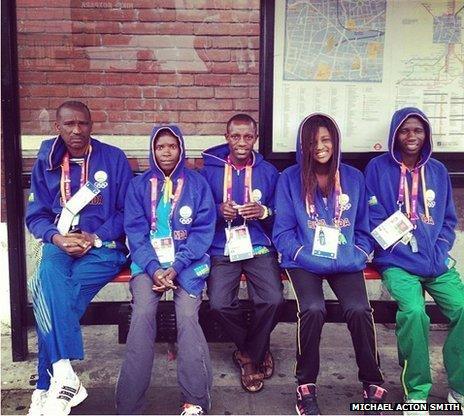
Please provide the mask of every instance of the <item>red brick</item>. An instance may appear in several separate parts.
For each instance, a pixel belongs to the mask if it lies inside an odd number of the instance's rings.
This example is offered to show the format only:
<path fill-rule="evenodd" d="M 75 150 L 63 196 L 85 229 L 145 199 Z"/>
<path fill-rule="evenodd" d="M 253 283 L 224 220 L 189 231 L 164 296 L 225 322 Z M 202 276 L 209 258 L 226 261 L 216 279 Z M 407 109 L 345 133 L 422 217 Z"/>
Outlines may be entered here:
<path fill-rule="evenodd" d="M 199 110 L 232 110 L 233 108 L 233 101 L 230 99 L 210 99 L 206 100 L 197 100 L 197 106 Z"/>
<path fill-rule="evenodd" d="M 211 37 L 212 47 L 215 48 L 219 48 L 234 49 L 238 48 L 243 49 L 259 49 L 259 36 L 252 36 L 248 37 L 244 36 L 217 36 Z"/>
<path fill-rule="evenodd" d="M 27 18 L 30 20 L 44 20 L 48 21 L 59 20 L 70 20 L 70 9 L 66 7 L 64 8 L 57 8 L 42 7 L 38 8 L 27 8 Z"/>
<path fill-rule="evenodd" d="M 214 73 L 225 74 L 223 73 L 233 74 L 241 72 L 239 66 L 238 62 L 213 62 L 215 63 L 211 63 L 210 68 L 211 72 Z"/>
<path fill-rule="evenodd" d="M 86 83 L 90 84 L 111 85 L 118 85 L 122 83 L 122 75 L 117 73 L 86 73 L 85 75 Z"/>
<path fill-rule="evenodd" d="M 158 79 L 157 84 L 160 85 L 175 85 L 179 86 L 184 85 L 193 85 L 194 83 L 194 76 L 189 74 L 160 74 L 159 76 L 158 74 Z"/>
<path fill-rule="evenodd" d="M 195 24 L 194 31 L 195 35 L 216 35 L 245 36 L 258 36 L 260 32 L 259 24 L 253 24 L 231 23 L 226 24 L 222 23 L 202 23 L 200 24 Z"/>
<path fill-rule="evenodd" d="M 102 122 L 106 122 L 108 119 L 108 115 L 106 111 L 102 111 L 92 110 L 91 113 L 91 117 L 93 122 L 98 122 L 98 123 Z"/>
<path fill-rule="evenodd" d="M 96 8 L 92 9 L 88 8 L 80 8 L 78 9 L 72 9 L 72 13 L 71 15 L 73 20 L 92 21 L 97 21 L 99 20 L 129 22 L 137 20 L 137 11 L 134 9 L 123 9 L 101 8 Z"/>
<path fill-rule="evenodd" d="M 179 89 L 178 94 L 180 98 L 210 98 L 214 97 L 214 89 L 211 87 L 185 87 Z"/>
<path fill-rule="evenodd" d="M 255 86 L 259 85 L 259 78 L 257 75 L 253 74 L 241 74 L 239 75 L 232 75 L 231 78 L 231 83 L 232 85 L 243 86 L 249 85 L 251 86 Z"/>
<path fill-rule="evenodd" d="M 87 105 L 88 105 L 91 110 L 102 110 L 107 111 L 124 110 L 124 99 L 116 98 L 89 98 Z M 109 132 L 113 131 L 110 128 L 108 131 Z"/>
<path fill-rule="evenodd" d="M 249 97 L 252 98 L 259 99 L 259 87 L 249 87 Z"/>
<path fill-rule="evenodd" d="M 152 50 L 138 50 L 137 53 L 137 60 L 154 60 L 155 58 L 155 52 Z"/>
<path fill-rule="evenodd" d="M 96 22 L 76 21 L 72 21 L 72 33 L 91 33 L 104 34 L 108 33 L 115 34 L 120 33 L 120 24 L 116 22 Z"/>
<path fill-rule="evenodd" d="M 216 86 L 229 86 L 231 83 L 231 77 L 230 75 L 218 74 L 198 74 L 200 75 L 195 75 L 195 85 Z"/>
<path fill-rule="evenodd" d="M 176 110 L 189 111 L 193 111 L 197 109 L 197 107 L 195 99 L 159 99 L 158 102 L 158 108 L 161 110 Z"/>
<path fill-rule="evenodd" d="M 199 49 L 197 48 L 196 52 L 201 59 L 206 62 L 225 62 L 230 61 L 231 57 L 231 54 L 229 50 L 223 49 L 205 49 L 203 48 Z"/>
<path fill-rule="evenodd" d="M 129 97 L 136 98 L 141 98 L 142 96 L 142 91 L 140 87 L 134 86 L 109 86 L 105 88 L 106 94 L 106 96 L 111 97 L 118 97 L 125 98 Z"/>
<path fill-rule="evenodd" d="M 105 88 L 100 86 L 77 85 L 78 86 L 69 86 L 69 96 L 74 98 L 89 97 L 104 97 L 108 96 L 107 92 Z"/>
<path fill-rule="evenodd" d="M 129 98 L 125 100 L 125 106 L 127 110 L 150 110 L 154 111 L 159 109 L 159 108 L 156 101 L 152 99 L 137 99 Z"/>
<path fill-rule="evenodd" d="M 230 117 L 229 114 L 221 111 L 195 111 L 190 112 L 189 110 L 184 112 L 180 113 L 180 122 L 205 122 L 207 123 L 212 122 L 218 123 L 219 122 L 227 122 Z"/>
<path fill-rule="evenodd" d="M 248 96 L 248 89 L 246 88 L 234 87 L 215 87 L 215 95 L 213 95 L 217 98 L 247 98 Z"/>
<path fill-rule="evenodd" d="M 21 110 L 45 108 L 47 108 L 49 104 L 49 99 L 47 98 L 41 98 L 27 97 L 22 95 L 20 89 L 20 106 Z"/>
<path fill-rule="evenodd" d="M 258 111 L 259 107 L 259 100 L 253 99 L 235 99 L 234 102 L 234 109 L 240 111 Z"/>
<path fill-rule="evenodd" d="M 72 37 L 72 44 L 75 46 L 101 46 L 102 44 L 102 39 L 100 35 L 96 34 L 73 34 Z M 107 36 L 111 36 L 109 35 L 104 35 Z"/>
<path fill-rule="evenodd" d="M 178 112 L 174 111 L 157 111 L 159 112 L 154 112 L 144 113 L 144 121 L 146 122 L 157 123 L 169 123 L 173 122 L 175 123 L 179 122 L 179 116 Z"/>
<path fill-rule="evenodd" d="M 138 73 L 130 74 L 132 73 L 125 74 L 127 73 L 122 73 L 122 84 L 136 85 L 140 86 L 145 85 L 158 85 L 158 74 L 142 74 Z M 141 92 L 143 91 L 141 88 Z"/>
<path fill-rule="evenodd" d="M 141 22 L 147 22 L 145 21 L 153 22 L 157 22 L 176 21 L 176 14 L 177 14 L 176 10 L 165 9 L 157 8 L 159 9 L 145 10 L 139 10 L 138 17 Z M 177 19 L 180 20 L 182 19 Z"/>
<path fill-rule="evenodd" d="M 143 121 L 143 113 L 139 111 L 135 111 L 113 112 L 109 111 L 108 117 L 108 121 L 113 122 L 138 122 Z"/>
<path fill-rule="evenodd" d="M 27 72 L 23 71 L 19 71 L 19 80 L 20 84 L 31 83 L 46 83 L 47 76 L 46 72 L 35 72 L 29 71 Z"/>
<path fill-rule="evenodd" d="M 102 35 L 102 40 L 101 44 L 102 46 L 123 45 L 129 45 L 132 43 L 133 37 L 129 35 L 111 35 L 105 34 L 107 35 Z"/>
<path fill-rule="evenodd" d="M 177 7 L 177 1 L 175 0 L 156 0 L 156 5 L 158 8 L 169 9 L 176 9 Z M 131 0 L 134 5 L 134 7 L 139 8 L 145 8 L 152 9 L 154 6 L 153 0 Z"/>
<path fill-rule="evenodd" d="M 38 97 L 48 97 L 53 96 L 68 97 L 68 87 L 66 86 L 42 85 L 44 86 L 36 85 L 32 85 L 28 87 L 31 96 Z"/>
<path fill-rule="evenodd" d="M 77 73 L 61 73 L 48 73 L 47 78 L 47 84 L 84 84 L 84 78 L 87 82 L 85 74 Z"/>

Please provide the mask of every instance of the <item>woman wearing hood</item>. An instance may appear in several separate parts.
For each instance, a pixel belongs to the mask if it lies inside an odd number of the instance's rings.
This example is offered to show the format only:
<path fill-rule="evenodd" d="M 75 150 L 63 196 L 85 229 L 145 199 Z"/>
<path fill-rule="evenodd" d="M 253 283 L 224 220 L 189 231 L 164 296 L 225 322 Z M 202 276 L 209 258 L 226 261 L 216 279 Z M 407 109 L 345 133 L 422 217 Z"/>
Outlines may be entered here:
<path fill-rule="evenodd" d="M 425 114 L 417 108 L 407 107 L 395 112 L 392 118 L 389 137 L 389 152 L 373 159 L 366 168 L 366 185 L 368 190 L 370 223 L 373 230 L 393 214 L 400 215 L 410 221 L 412 230 L 389 245 L 376 245 L 374 263 L 382 274 L 383 282 L 398 305 L 396 327 L 399 361 L 403 369 L 401 376 L 406 401 L 426 403 L 432 384 L 428 346 L 429 318 L 425 310 L 424 289 L 432 296 L 443 313 L 450 320 L 449 331 L 443 350 L 444 364 L 447 372 L 450 391 L 448 397 L 449 403 L 460 403 L 464 410 L 464 284 L 454 266 L 456 262 L 449 255 L 455 239 L 455 229 L 457 221 L 448 171 L 442 163 L 432 158 L 432 136 L 430 123 Z"/>
<path fill-rule="evenodd" d="M 176 125 L 154 126 L 150 143 L 150 169 L 131 181 L 126 196 L 124 225 L 128 240 L 132 258 L 130 288 L 133 296 L 131 324 L 127 340 L 125 359 L 121 369 L 116 391 L 116 406 L 119 414 L 141 414 L 145 401 L 145 393 L 150 383 L 154 354 L 154 344 L 156 336 L 156 313 L 159 300 L 165 291 L 173 289 L 176 314 L 178 350 L 177 363 L 178 382 L 180 386 L 183 405 L 183 414 L 203 414 L 209 410 L 212 379 L 211 365 L 208 347 L 198 320 L 198 313 L 202 299 L 202 291 L 211 266 L 207 253 L 213 238 L 216 212 L 209 187 L 202 175 L 185 167 L 185 148 L 181 131 Z"/>
<path fill-rule="evenodd" d="M 297 164 L 286 169 L 279 179 L 276 194 L 276 217 L 272 238 L 282 258 L 281 266 L 285 268 L 294 291 L 298 310 L 296 377 L 298 382 L 296 411 L 301 415 L 320 414 L 317 402 L 316 383 L 319 370 L 319 344 L 326 313 L 322 283 L 325 278 L 340 302 L 352 339 L 359 371 L 357 376 L 363 385 L 363 394 L 365 403 L 379 403 L 385 399 L 386 390 L 378 386 L 384 382 L 379 368 L 372 312 L 367 296 L 363 273 L 372 245 L 369 233 L 368 212 L 363 174 L 352 167 L 340 163 L 340 131 L 334 120 L 327 115 L 316 113 L 305 118 L 299 127 L 296 148 Z"/>

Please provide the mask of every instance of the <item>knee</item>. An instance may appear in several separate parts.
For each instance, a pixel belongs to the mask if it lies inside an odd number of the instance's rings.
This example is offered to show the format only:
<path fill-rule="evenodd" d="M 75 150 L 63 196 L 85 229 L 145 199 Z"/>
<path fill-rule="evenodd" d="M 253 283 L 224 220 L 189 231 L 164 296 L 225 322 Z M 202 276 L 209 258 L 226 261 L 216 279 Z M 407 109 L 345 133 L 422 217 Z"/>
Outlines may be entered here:
<path fill-rule="evenodd" d="M 300 317 L 303 319 L 322 321 L 326 320 L 325 319 L 326 313 L 326 309 L 324 304 L 315 304 L 317 303 L 313 304 L 305 305 L 304 307 L 300 312 Z"/>
<path fill-rule="evenodd" d="M 228 302 L 226 302 L 226 299 L 222 297 L 216 296 L 212 297 L 211 296 L 209 300 L 210 310 L 214 313 L 220 313 L 226 309 L 231 304 Z"/>
<path fill-rule="evenodd" d="M 359 304 L 352 304 L 354 305 L 349 305 L 344 312 L 345 319 L 348 321 L 353 320 L 358 320 L 367 319 L 371 320 L 372 315 L 372 311 L 369 305 Z"/>
<path fill-rule="evenodd" d="M 428 315 L 426 313 L 425 309 L 425 305 L 419 304 L 415 304 L 413 305 L 409 305 L 405 308 L 401 308 L 398 312 L 398 317 L 407 320 L 416 321 L 424 320 L 429 321 Z"/>
<path fill-rule="evenodd" d="M 283 304 L 284 300 L 283 296 L 281 292 L 273 292 L 275 293 L 270 293 L 266 298 L 266 303 L 268 307 L 272 309 L 276 309 L 280 308 Z"/>
<path fill-rule="evenodd" d="M 156 319 L 157 306 L 155 301 L 146 297 L 139 298 L 134 298 L 132 305 L 132 316 L 135 317 L 150 320 Z"/>

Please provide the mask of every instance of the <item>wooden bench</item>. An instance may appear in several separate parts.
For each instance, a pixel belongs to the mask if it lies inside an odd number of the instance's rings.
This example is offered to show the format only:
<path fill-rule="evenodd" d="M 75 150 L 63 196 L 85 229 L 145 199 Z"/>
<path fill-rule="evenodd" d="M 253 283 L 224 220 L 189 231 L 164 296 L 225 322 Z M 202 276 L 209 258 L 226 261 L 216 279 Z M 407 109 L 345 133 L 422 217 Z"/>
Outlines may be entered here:
<path fill-rule="evenodd" d="M 172 343 L 176 341 L 176 323 L 173 301 L 161 301 L 158 308 L 157 323 L 157 342 L 165 342 Z M 204 300 L 200 308 L 199 319 L 208 342 L 224 342 L 231 341 L 230 337 L 223 330 L 220 324 L 211 318 L 209 311 L 209 301 Z M 391 300 L 370 300 L 371 305 L 374 311 L 374 319 L 376 323 L 395 323 L 397 307 L 395 302 Z M 118 313 L 119 318 L 118 325 L 118 338 L 120 343 L 125 343 L 130 324 L 131 309 L 129 302 L 125 302 L 120 305 Z M 344 322 L 341 308 L 337 300 L 326 300 L 327 317 L 325 322 Z M 290 299 L 286 299 L 279 322 L 296 322 L 297 314 L 296 302 Z M 427 303 L 426 308 L 432 323 L 446 323 L 447 321 L 434 303 Z M 130 270 L 125 268 L 114 278 L 113 283 L 127 283 L 130 279 Z M 367 267 L 364 272 L 364 278 L 369 281 L 382 279 L 379 274 L 373 267 Z M 245 319 L 249 319 L 252 309 L 251 302 L 247 300 L 240 300 L 244 311 Z M 281 276 L 282 281 L 289 280 L 283 272 Z M 246 276 L 242 275 L 241 280 L 246 282 Z M 85 324 L 86 316 L 83 321 Z"/>

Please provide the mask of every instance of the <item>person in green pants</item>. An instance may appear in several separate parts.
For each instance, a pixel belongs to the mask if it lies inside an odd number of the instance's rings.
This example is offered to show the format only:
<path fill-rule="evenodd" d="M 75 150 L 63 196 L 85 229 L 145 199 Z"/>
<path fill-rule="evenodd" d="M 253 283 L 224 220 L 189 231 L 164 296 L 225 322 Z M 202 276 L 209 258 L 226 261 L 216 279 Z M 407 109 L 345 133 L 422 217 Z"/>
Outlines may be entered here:
<path fill-rule="evenodd" d="M 449 175 L 443 164 L 432 158 L 432 136 L 430 124 L 425 114 L 417 108 L 408 107 L 396 111 L 392 118 L 388 144 L 389 152 L 373 159 L 366 168 L 366 185 L 368 190 L 370 225 L 377 242 L 374 259 L 374 263 L 382 274 L 384 284 L 398 304 L 396 331 L 400 364 L 403 368 L 401 378 L 406 400 L 410 402 L 426 402 L 432 385 L 428 346 L 429 318 L 425 311 L 424 290 L 430 294 L 450 323 L 448 335 L 443 349 L 444 363 L 448 377 L 449 389 L 448 402 L 459 403 L 464 407 L 464 284 L 454 266 L 456 262 L 448 255 L 455 240 L 455 228 L 457 221 Z M 385 221 L 396 213 L 396 221 Z"/>

